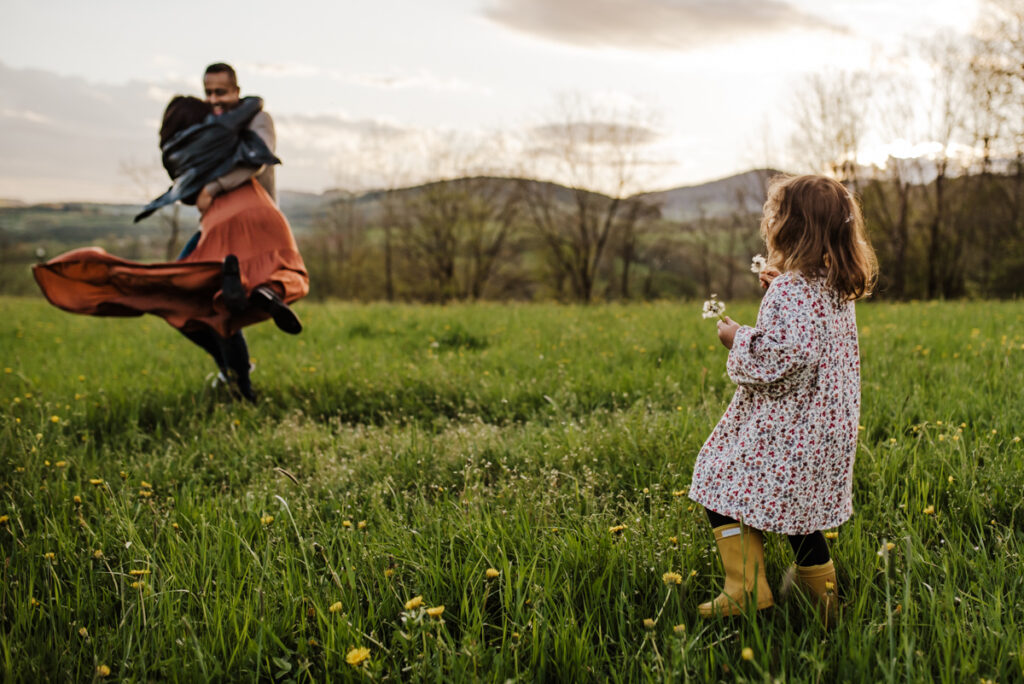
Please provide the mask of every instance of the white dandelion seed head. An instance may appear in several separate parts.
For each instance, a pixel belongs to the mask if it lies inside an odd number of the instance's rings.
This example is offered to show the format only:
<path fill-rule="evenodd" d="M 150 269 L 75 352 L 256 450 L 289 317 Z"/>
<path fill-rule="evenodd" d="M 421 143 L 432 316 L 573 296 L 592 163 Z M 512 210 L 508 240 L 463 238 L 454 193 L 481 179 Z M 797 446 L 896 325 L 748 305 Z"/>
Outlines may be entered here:
<path fill-rule="evenodd" d="M 756 254 L 752 259 L 750 269 L 752 273 L 759 274 L 767 268 L 767 259 L 760 254 Z"/>

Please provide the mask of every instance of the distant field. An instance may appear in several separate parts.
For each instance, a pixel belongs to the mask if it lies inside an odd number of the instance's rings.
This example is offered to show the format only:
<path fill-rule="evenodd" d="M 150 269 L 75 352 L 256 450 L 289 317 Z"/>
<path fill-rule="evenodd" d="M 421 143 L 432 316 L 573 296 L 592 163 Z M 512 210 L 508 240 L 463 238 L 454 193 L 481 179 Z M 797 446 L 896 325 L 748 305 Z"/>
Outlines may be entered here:
<path fill-rule="evenodd" d="M 100 319 L 66 315 L 38 299 L 0 298 L 0 553 L 0 656 L 5 680 L 132 680 L 460 680 L 595 681 L 677 680 L 1010 682 L 1024 679 L 1024 302 L 868 304 L 859 307 L 864 372 L 862 438 L 855 474 L 855 515 L 832 542 L 846 603 L 840 626 L 826 635 L 796 600 L 754 617 L 702 622 L 695 607 L 719 590 L 720 570 L 705 517 L 684 495 L 695 455 L 732 395 L 712 322 L 700 320 L 700 303 L 578 307 L 535 305 L 418 306 L 299 304 L 307 331 L 293 339 L 266 324 L 249 330 L 260 406 L 236 405 L 208 385 L 212 362 L 159 319 Z M 783 537 L 769 538 L 768 576 L 775 587 L 792 557 Z M 752 322 L 757 304 L 729 306 L 739 321 Z M 662 574 L 680 572 L 684 583 L 666 587 Z M 423 612 L 444 605 L 439 618 Z"/>

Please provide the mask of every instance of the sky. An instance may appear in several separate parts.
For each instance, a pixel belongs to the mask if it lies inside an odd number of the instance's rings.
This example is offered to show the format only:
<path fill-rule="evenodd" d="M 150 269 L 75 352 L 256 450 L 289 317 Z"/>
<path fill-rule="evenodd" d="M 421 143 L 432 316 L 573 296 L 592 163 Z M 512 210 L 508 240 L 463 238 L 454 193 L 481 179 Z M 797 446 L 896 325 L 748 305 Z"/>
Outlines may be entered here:
<path fill-rule="evenodd" d="M 968 30 L 979 12 L 976 0 L 915 0 L 418 0 L 173 3 L 101 0 L 90 2 L 13 0 L 6 4 L 0 31 L 0 200 L 141 202 L 158 194 L 169 183 L 159 164 L 157 130 L 164 105 L 176 93 L 200 95 L 202 71 L 210 62 L 225 61 L 236 67 L 243 94 L 261 95 L 278 129 L 278 188 L 310 192 L 340 187 L 355 191 L 474 171 L 539 173 L 526 155 L 547 124 L 581 115 L 644 127 L 650 160 L 642 181 L 649 190 L 696 184 L 753 168 L 786 163 L 795 93 L 808 74 L 838 70 L 887 68 L 913 41 L 939 32 Z"/>

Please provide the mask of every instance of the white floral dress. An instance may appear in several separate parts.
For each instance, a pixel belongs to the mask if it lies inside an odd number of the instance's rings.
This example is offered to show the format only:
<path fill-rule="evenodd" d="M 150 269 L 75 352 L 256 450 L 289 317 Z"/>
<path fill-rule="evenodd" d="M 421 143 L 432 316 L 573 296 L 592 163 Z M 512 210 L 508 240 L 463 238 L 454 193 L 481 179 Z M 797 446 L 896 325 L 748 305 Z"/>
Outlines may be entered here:
<path fill-rule="evenodd" d="M 860 405 L 860 365 L 854 303 L 841 300 L 824 282 L 789 272 L 774 278 L 761 303 L 756 327 L 740 326 L 727 360 L 728 376 L 738 387 L 728 409 L 700 451 L 694 467 L 690 498 L 707 508 L 762 530 L 788 534 L 805 534 L 840 525 L 852 515 L 852 475 L 857 442 Z"/>

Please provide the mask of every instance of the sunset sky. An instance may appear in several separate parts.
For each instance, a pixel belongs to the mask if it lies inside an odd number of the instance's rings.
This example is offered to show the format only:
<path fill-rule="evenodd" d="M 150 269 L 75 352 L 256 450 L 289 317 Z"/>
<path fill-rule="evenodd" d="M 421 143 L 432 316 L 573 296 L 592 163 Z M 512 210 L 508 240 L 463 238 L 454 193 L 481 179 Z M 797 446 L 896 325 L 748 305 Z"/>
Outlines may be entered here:
<path fill-rule="evenodd" d="M 399 174 L 411 181 L 447 172 L 438 153 L 455 135 L 465 148 L 500 135 L 510 139 L 501 165 L 516 169 L 516 145 L 556 113 L 559 97 L 570 95 L 607 111 L 641 111 L 652 131 L 652 151 L 665 162 L 650 180 L 651 190 L 698 183 L 766 164 L 786 164 L 794 91 L 807 73 L 839 69 L 893 70 L 909 44 L 936 32 L 969 30 L 979 8 L 974 0 L 790 0 L 469 0 L 340 2 L 155 3 L 99 0 L 95 2 L 6 3 L 0 31 L 0 198 L 34 201 L 77 200 L 138 202 L 167 182 L 159 166 L 156 131 L 163 107 L 173 93 L 200 94 L 202 69 L 210 62 L 227 61 L 236 66 L 244 94 L 261 94 L 278 127 L 279 188 L 317 192 L 334 186 L 367 189 Z M 122 170 L 125 165 L 150 169 L 145 189 Z"/>

